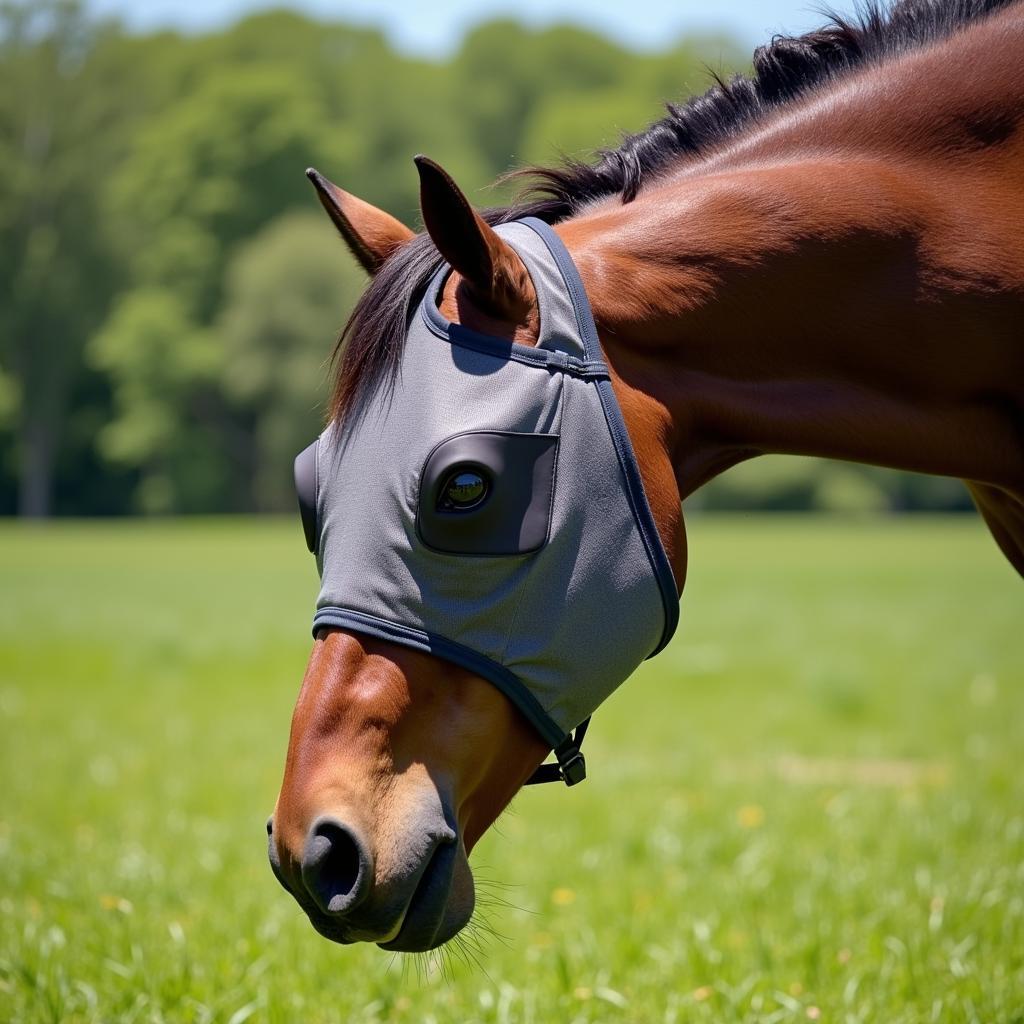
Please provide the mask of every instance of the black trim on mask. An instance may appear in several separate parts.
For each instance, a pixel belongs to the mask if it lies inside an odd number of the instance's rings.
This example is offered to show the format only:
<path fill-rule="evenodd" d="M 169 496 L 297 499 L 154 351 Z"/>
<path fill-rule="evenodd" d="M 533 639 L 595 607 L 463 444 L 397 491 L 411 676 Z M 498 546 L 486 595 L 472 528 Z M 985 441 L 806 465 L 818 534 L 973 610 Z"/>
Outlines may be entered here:
<path fill-rule="evenodd" d="M 315 639 L 320 630 L 326 628 L 344 629 L 385 640 L 428 653 L 452 662 L 490 681 L 520 710 L 553 750 L 564 746 L 566 740 L 571 739 L 547 713 L 534 695 L 510 669 L 463 645 L 440 635 L 348 608 L 328 607 L 317 610 L 313 622 L 313 635 Z"/>
<path fill-rule="evenodd" d="M 647 498 L 633 447 L 610 379 L 601 376 L 594 381 L 623 474 L 628 498 L 657 583 L 661 592 L 664 614 L 663 632 L 660 641 L 648 657 L 652 657 L 661 651 L 673 636 L 679 620 L 679 595 L 671 565 L 657 529 Z M 575 312 L 580 336 L 587 360 L 596 360 L 601 354 L 601 347 L 589 301 L 577 268 L 560 237 L 548 224 L 534 217 L 526 217 L 517 222 L 530 228 L 542 239 L 559 268 Z"/>

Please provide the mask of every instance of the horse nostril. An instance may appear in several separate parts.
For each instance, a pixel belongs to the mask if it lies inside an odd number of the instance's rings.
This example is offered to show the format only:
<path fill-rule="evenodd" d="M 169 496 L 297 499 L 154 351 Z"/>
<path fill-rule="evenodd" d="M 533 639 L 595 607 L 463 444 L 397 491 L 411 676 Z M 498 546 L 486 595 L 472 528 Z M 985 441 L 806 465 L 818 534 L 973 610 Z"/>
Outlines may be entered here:
<path fill-rule="evenodd" d="M 308 838 L 300 867 L 303 883 L 321 910 L 333 914 L 342 914 L 354 908 L 367 894 L 372 876 L 372 864 L 363 842 L 352 829 L 336 819 L 324 817 L 314 824 Z"/>
<path fill-rule="evenodd" d="M 267 846 L 268 858 L 274 875 L 285 890 L 291 892 L 290 888 L 287 883 L 282 870 L 281 863 L 276 844 L 273 835 L 273 817 L 271 816 L 267 821 L 266 825 L 267 837 Z"/>

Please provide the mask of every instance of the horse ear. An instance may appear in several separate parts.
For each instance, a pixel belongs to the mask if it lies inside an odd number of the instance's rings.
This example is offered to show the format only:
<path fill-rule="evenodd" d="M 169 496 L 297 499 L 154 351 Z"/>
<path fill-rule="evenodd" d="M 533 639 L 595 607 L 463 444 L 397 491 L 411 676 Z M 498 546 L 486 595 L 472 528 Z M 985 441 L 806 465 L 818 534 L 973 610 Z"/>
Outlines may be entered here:
<path fill-rule="evenodd" d="M 516 252 L 481 218 L 449 175 L 437 163 L 420 154 L 414 158 L 420 177 L 422 213 L 426 230 L 442 255 L 468 284 L 473 296 L 488 313 L 513 322 L 523 319 L 537 300 L 528 272 Z"/>
<path fill-rule="evenodd" d="M 319 200 L 358 261 L 372 277 L 389 255 L 414 236 L 414 232 L 392 216 L 336 186 L 311 167 L 305 173 L 316 189 Z"/>

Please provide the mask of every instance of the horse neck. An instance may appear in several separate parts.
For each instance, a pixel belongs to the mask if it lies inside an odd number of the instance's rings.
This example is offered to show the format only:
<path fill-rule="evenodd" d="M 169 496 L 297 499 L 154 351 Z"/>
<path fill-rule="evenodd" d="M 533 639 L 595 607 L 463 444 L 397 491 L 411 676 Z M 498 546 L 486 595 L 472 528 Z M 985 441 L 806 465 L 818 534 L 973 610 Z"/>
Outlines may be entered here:
<path fill-rule="evenodd" d="M 1018 7 L 945 44 L 853 77 L 829 95 L 798 104 L 715 158 L 682 170 L 628 204 L 606 203 L 558 227 L 580 269 L 623 396 L 665 411 L 671 422 L 669 451 L 682 497 L 744 457 L 769 452 L 822 456 L 964 478 L 1024 492 L 1024 124 L 1024 72 L 1016 55 L 1024 42 L 1024 19 Z M 965 78 L 963 68 L 989 69 Z"/>

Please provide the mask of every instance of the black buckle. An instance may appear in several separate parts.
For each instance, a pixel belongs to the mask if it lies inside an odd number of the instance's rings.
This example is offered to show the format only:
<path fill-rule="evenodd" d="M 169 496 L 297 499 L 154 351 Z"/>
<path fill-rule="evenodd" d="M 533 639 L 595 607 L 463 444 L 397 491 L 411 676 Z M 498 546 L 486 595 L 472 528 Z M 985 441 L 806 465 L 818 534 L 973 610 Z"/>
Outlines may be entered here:
<path fill-rule="evenodd" d="M 558 763 L 546 763 L 539 766 L 525 784 L 534 785 L 543 783 L 561 781 L 567 786 L 573 786 L 586 779 L 586 763 L 580 748 L 590 722 L 589 717 L 578 726 L 574 734 L 570 734 L 554 751 Z"/>
<path fill-rule="evenodd" d="M 578 749 L 569 757 L 559 763 L 560 776 L 565 785 L 571 787 L 586 779 L 586 765 L 585 758 Z"/>

